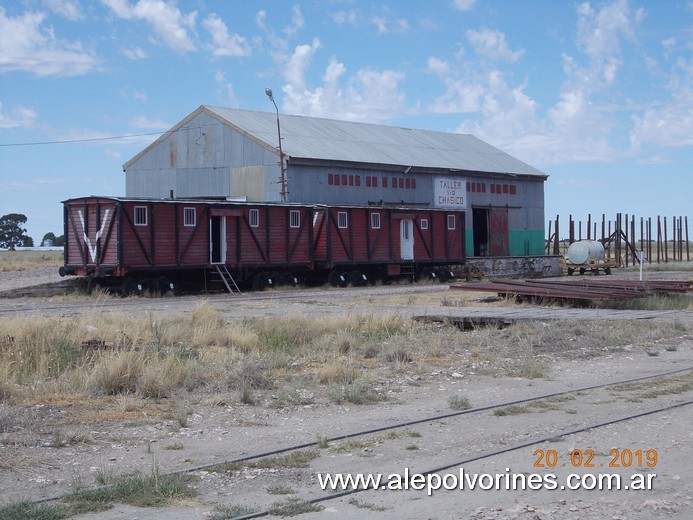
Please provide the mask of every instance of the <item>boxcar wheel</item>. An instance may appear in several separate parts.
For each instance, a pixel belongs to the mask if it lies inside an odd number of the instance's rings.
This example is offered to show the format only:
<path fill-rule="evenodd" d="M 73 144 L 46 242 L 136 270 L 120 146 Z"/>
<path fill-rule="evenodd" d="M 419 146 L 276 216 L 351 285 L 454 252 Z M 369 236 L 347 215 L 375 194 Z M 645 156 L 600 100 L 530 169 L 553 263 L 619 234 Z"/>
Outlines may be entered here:
<path fill-rule="evenodd" d="M 174 290 L 174 284 L 166 277 L 159 277 L 155 282 L 154 286 L 159 293 L 163 295 Z"/>
<path fill-rule="evenodd" d="M 124 295 L 133 295 L 141 293 L 143 290 L 143 284 L 140 282 L 132 278 L 126 278 L 123 283 L 122 291 Z"/>
<path fill-rule="evenodd" d="M 347 273 L 346 277 L 350 285 L 354 287 L 360 287 L 366 285 L 368 281 L 367 277 L 359 270 L 355 270 Z"/>
<path fill-rule="evenodd" d="M 334 270 L 328 274 L 328 280 L 329 284 L 333 287 L 347 287 L 347 280 L 343 273 L 338 271 Z"/>
<path fill-rule="evenodd" d="M 263 273 L 257 273 L 253 278 L 253 290 L 257 291 L 261 291 L 265 289 L 267 287 L 266 282 L 267 278 L 265 274 Z"/>
<path fill-rule="evenodd" d="M 448 268 L 446 267 L 442 267 L 436 270 L 436 274 L 438 279 L 441 283 L 445 283 L 451 280 L 452 278 L 452 274 Z"/>

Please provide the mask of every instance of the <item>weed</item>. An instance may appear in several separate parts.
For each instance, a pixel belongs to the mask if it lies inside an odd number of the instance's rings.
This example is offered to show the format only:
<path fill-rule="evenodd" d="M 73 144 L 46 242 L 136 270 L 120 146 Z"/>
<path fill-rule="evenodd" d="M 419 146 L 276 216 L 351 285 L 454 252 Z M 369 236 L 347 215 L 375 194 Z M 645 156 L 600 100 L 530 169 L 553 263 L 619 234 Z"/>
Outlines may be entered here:
<path fill-rule="evenodd" d="M 351 505 L 356 507 L 360 509 L 367 509 L 373 511 L 380 512 L 388 510 L 383 506 L 377 506 L 374 504 L 360 501 L 356 499 L 352 498 L 347 502 Z"/>
<path fill-rule="evenodd" d="M 348 439 L 330 448 L 330 451 L 334 453 L 349 453 L 355 451 L 363 450 L 371 447 L 376 444 L 376 440 L 370 439 Z"/>
<path fill-rule="evenodd" d="M 529 413 L 529 408 L 517 405 L 511 405 L 507 407 L 499 408 L 494 410 L 494 416 L 504 416 L 517 415 L 527 413 Z"/>
<path fill-rule="evenodd" d="M 417 445 L 413 444 L 409 445 L 404 448 L 409 451 L 414 451 L 419 450 L 419 447 Z"/>
<path fill-rule="evenodd" d="M 71 515 L 69 510 L 66 506 L 58 504 L 54 505 L 44 504 L 37 504 L 30 501 L 21 501 L 0 506 L 0 517 L 4 520 L 58 520 L 67 518 Z"/>
<path fill-rule="evenodd" d="M 315 504 L 305 501 L 293 498 L 291 498 L 284 502 L 278 502 L 271 505 L 268 510 L 269 515 L 284 516 L 296 516 L 302 514 L 321 511 L 325 508 L 321 505 Z"/>
<path fill-rule="evenodd" d="M 317 443 L 320 449 L 325 449 L 329 447 L 329 442 L 327 437 L 323 434 L 319 434 L 317 437 Z"/>
<path fill-rule="evenodd" d="M 677 346 L 675 345 L 668 345 L 664 347 L 667 352 L 673 352 L 677 351 Z"/>
<path fill-rule="evenodd" d="M 228 472 L 239 471 L 244 468 L 253 469 L 301 468 L 305 468 L 309 467 L 312 460 L 320 456 L 318 450 L 305 450 L 301 451 L 295 451 L 285 455 L 278 455 L 250 461 L 244 461 L 221 464 L 217 466 L 213 466 L 209 471 L 221 472 L 219 473 Z"/>
<path fill-rule="evenodd" d="M 212 520 L 232 520 L 236 518 L 256 513 L 259 509 L 246 506 L 241 506 L 237 505 L 231 506 L 227 506 L 217 505 L 209 517 Z"/>
<path fill-rule="evenodd" d="M 179 442 L 175 442 L 177 443 L 169 444 L 163 447 L 164 450 L 182 450 L 184 449 L 184 445 Z"/>
<path fill-rule="evenodd" d="M 273 495 L 288 495 L 296 493 L 293 489 L 287 486 L 271 486 L 267 488 L 267 493 Z"/>
<path fill-rule="evenodd" d="M 330 400 L 338 404 L 346 402 L 358 405 L 373 404 L 384 400 L 386 398 L 374 392 L 368 380 L 360 376 L 351 383 L 347 382 L 341 384 L 337 383 L 333 383 L 328 386 L 328 396 Z"/>
<path fill-rule="evenodd" d="M 693 390 L 693 374 L 680 375 L 655 380 L 627 383 L 612 387 L 613 392 L 623 393 L 627 392 L 635 394 L 631 397 L 634 399 L 642 398 L 647 399 L 655 398 L 664 395 L 672 395 L 679 394 Z"/>
<path fill-rule="evenodd" d="M 175 418 L 178 424 L 182 428 L 187 428 L 188 424 L 188 418 L 193 412 L 188 403 L 182 402 L 178 407 L 175 414 Z"/>
<path fill-rule="evenodd" d="M 460 411 L 467 410 L 473 408 L 468 398 L 460 395 L 451 396 L 448 400 L 448 404 L 451 409 L 456 411 Z"/>
<path fill-rule="evenodd" d="M 86 490 L 77 490 L 66 499 L 72 504 L 97 503 L 108 503 L 119 502 L 141 507 L 152 507 L 159 506 L 169 503 L 173 500 L 192 497 L 195 493 L 187 484 L 193 478 L 188 475 L 161 475 L 156 467 L 150 474 L 139 473 L 113 478 L 103 477 L 102 486 L 96 489 Z"/>

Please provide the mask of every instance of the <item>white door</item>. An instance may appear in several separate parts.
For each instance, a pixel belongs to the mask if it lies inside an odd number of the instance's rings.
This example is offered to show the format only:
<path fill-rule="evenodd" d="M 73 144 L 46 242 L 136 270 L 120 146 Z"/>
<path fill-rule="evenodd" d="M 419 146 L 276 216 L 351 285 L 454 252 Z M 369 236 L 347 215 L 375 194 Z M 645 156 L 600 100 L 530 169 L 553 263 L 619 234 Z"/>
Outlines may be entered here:
<path fill-rule="evenodd" d="M 400 240 L 401 260 L 414 260 L 414 247 L 413 224 L 412 219 L 402 219 L 400 222 Z"/>

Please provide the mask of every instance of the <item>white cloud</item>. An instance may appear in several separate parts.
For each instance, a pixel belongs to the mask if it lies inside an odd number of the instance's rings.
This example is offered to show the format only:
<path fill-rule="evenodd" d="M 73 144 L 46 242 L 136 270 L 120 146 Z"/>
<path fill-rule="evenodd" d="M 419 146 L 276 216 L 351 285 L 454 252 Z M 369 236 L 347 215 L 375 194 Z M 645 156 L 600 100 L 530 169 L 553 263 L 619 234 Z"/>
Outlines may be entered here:
<path fill-rule="evenodd" d="M 284 69 L 285 84 L 282 89 L 284 94 L 283 109 L 289 113 L 319 117 L 326 117 L 347 120 L 373 122 L 382 122 L 402 113 L 404 105 L 404 97 L 399 86 L 404 77 L 403 73 L 391 70 L 360 69 L 353 77 L 347 77 L 345 66 L 335 58 L 331 59 L 322 76 L 322 85 L 311 89 L 307 84 L 306 75 L 315 53 L 321 45 L 317 38 L 309 45 L 299 45 L 288 60 Z"/>
<path fill-rule="evenodd" d="M 443 76 L 447 75 L 450 71 L 450 64 L 445 60 L 432 56 L 428 58 L 427 63 L 426 71 L 434 74 Z"/>
<path fill-rule="evenodd" d="M 589 62 L 586 67 L 574 67 L 574 74 L 569 78 L 571 82 L 579 82 L 585 89 L 590 90 L 613 84 L 622 64 L 621 55 L 621 39 L 625 38 L 631 41 L 635 41 L 635 30 L 644 16 L 644 11 L 640 9 L 631 11 L 627 0 L 616 0 L 604 5 L 597 11 L 587 2 L 578 6 L 577 45 L 588 56 Z"/>
<path fill-rule="evenodd" d="M 476 2 L 476 0 L 453 0 L 453 5 L 455 9 L 462 11 L 466 11 L 471 10 Z"/>
<path fill-rule="evenodd" d="M 66 76 L 83 75 L 97 67 L 97 61 L 94 56 L 82 48 L 82 44 L 78 41 L 67 41 L 59 39 L 52 28 L 42 28 L 47 14 L 40 12 L 27 12 L 15 18 L 6 16 L 4 8 L 0 7 L 0 73 L 15 71 L 30 72 L 38 76 Z"/>
<path fill-rule="evenodd" d="M 171 124 L 167 122 L 160 120 L 154 120 L 145 116 L 140 116 L 131 121 L 130 125 L 135 128 L 153 130 L 165 130 L 170 128 Z"/>
<path fill-rule="evenodd" d="M 5 129 L 10 128 L 27 127 L 32 125 L 37 120 L 37 115 L 34 110 L 21 106 L 14 106 L 9 113 L 4 113 L 2 103 L 0 103 L 0 127 Z"/>
<path fill-rule="evenodd" d="M 396 19 L 392 19 L 381 17 L 372 17 L 371 22 L 377 27 L 377 34 L 399 33 L 403 33 L 408 31 L 410 27 L 409 23 L 405 18 Z"/>
<path fill-rule="evenodd" d="M 247 56 L 251 54 L 251 49 L 245 38 L 237 34 L 230 35 L 227 27 L 223 20 L 215 14 L 213 12 L 205 18 L 201 25 L 212 35 L 213 49 L 212 51 L 215 56 Z"/>
<path fill-rule="evenodd" d="M 519 60 L 524 52 L 523 50 L 513 51 L 510 49 L 505 39 L 505 34 L 499 31 L 486 28 L 478 30 L 469 29 L 465 33 L 466 38 L 474 48 L 477 54 L 489 60 L 497 60 L 511 62 L 515 62 Z"/>
<path fill-rule="evenodd" d="M 332 20 L 338 25 L 342 25 L 346 24 L 353 25 L 357 25 L 358 17 L 357 13 L 354 11 L 338 11 L 331 15 Z"/>
<path fill-rule="evenodd" d="M 227 81 L 224 72 L 217 70 L 214 77 L 216 82 L 219 96 L 223 101 L 224 106 L 237 107 L 241 106 L 236 95 L 233 84 Z"/>
<path fill-rule="evenodd" d="M 132 60 L 141 60 L 146 58 L 147 54 L 142 48 L 138 47 L 127 49 L 122 50 L 127 57 Z"/>
<path fill-rule="evenodd" d="M 289 37 L 295 36 L 299 30 L 303 28 L 305 24 L 304 18 L 299 5 L 297 4 L 292 7 L 292 14 L 291 25 L 284 26 L 283 32 Z"/>
<path fill-rule="evenodd" d="M 110 8 L 113 13 L 120 18 L 127 20 L 143 20 L 151 25 L 155 33 L 162 42 L 172 49 L 181 52 L 193 51 L 197 49 L 188 32 L 194 30 L 197 12 L 193 11 L 185 16 L 175 5 L 161 0 L 139 0 L 132 6 L 128 0 L 100 0 L 103 4 Z"/>
<path fill-rule="evenodd" d="M 648 144 L 671 147 L 693 146 L 693 63 L 682 58 L 676 62 L 675 69 L 668 86 L 671 95 L 670 99 L 653 105 L 647 108 L 641 116 L 634 115 L 632 119 L 634 126 L 630 135 L 631 145 L 636 149 Z"/>
<path fill-rule="evenodd" d="M 44 0 L 44 5 L 53 12 L 62 16 L 71 21 L 77 21 L 82 20 L 85 18 L 80 4 L 78 0 Z"/>

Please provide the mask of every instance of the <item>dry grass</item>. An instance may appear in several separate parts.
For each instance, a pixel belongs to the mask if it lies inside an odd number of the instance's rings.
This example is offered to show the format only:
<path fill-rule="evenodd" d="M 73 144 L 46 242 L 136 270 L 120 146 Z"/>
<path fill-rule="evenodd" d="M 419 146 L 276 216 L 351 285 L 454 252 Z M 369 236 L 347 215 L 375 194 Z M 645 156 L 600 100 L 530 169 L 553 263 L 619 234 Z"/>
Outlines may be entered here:
<path fill-rule="evenodd" d="M 30 407 L 42 404 L 67 410 L 55 432 L 70 432 L 65 426 L 103 422 L 138 422 L 156 419 L 176 420 L 180 415 L 171 403 L 188 401 L 193 391 L 196 400 L 219 402 L 220 407 L 235 403 L 280 407 L 330 401 L 338 403 L 369 404 L 384 400 L 400 379 L 414 375 L 426 377 L 434 370 L 450 370 L 498 376 L 547 377 L 555 360 L 588 358 L 621 351 L 658 351 L 664 355 L 679 348 L 690 332 L 683 323 L 651 322 L 567 322 L 559 325 L 524 321 L 506 329 L 478 328 L 465 332 L 446 324 L 425 325 L 396 316 L 374 314 L 319 317 L 294 315 L 278 319 L 227 321 L 212 306 L 202 303 L 185 316 L 132 318 L 112 312 L 67 318 L 52 317 L 42 318 L 16 317 L 0 320 L 0 403 Z M 5 432 L 15 431 L 22 420 L 21 415 L 0 417 Z"/>
<path fill-rule="evenodd" d="M 64 264 L 63 251 L 0 251 L 0 272 L 20 271 L 33 268 L 60 266 Z"/>

